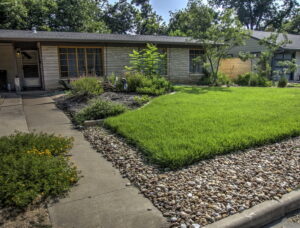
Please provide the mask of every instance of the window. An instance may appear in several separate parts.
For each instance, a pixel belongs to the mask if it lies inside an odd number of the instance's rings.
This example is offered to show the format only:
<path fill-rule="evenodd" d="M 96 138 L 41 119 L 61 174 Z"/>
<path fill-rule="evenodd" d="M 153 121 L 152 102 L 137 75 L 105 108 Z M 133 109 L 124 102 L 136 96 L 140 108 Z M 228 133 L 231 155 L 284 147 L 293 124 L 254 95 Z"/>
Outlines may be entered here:
<path fill-rule="evenodd" d="M 204 54 L 202 50 L 198 50 L 194 49 L 196 50 L 190 50 L 189 54 L 190 58 L 190 64 L 189 62 L 190 73 L 193 74 L 201 74 L 203 72 L 201 60 L 199 57 Z"/>
<path fill-rule="evenodd" d="M 273 64 L 273 70 L 278 72 L 282 72 L 284 69 L 284 67 L 282 66 L 280 66 L 279 62 L 285 61 L 287 60 L 291 60 L 295 57 L 295 53 L 287 52 L 280 52 L 282 53 L 277 53 L 274 55 Z M 294 72 L 292 72 L 288 74 L 287 73 L 286 78 L 289 80 L 293 80 L 294 78 Z M 277 75 L 273 75 L 276 77 L 273 79 L 279 79 L 279 76 Z"/>
<path fill-rule="evenodd" d="M 59 48 L 59 52 L 60 66 L 61 77 L 66 78 L 78 77 L 83 76 L 99 76 L 103 75 L 102 52 L 102 48 L 87 48 L 79 47 L 77 48 Z"/>

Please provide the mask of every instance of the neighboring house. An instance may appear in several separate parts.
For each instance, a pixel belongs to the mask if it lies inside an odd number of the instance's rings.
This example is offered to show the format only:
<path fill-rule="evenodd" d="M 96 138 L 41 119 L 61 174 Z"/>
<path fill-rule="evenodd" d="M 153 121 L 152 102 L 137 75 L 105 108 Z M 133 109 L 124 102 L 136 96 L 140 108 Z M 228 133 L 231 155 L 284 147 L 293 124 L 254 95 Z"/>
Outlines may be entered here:
<path fill-rule="evenodd" d="M 276 53 L 272 62 L 272 66 L 273 70 L 279 70 L 282 68 L 278 64 L 279 61 L 289 60 L 296 59 L 296 64 L 300 65 L 300 35 L 296 35 L 288 34 L 287 37 L 291 42 L 291 43 L 284 46 L 279 49 L 277 53 Z M 236 47 L 232 49 L 230 53 L 232 57 L 238 57 L 239 52 L 248 52 L 253 54 L 258 55 L 264 50 L 264 47 L 259 44 L 259 40 L 270 36 L 272 32 L 256 31 L 252 31 L 251 38 L 247 40 L 245 45 Z M 290 74 L 286 76 L 289 81 L 300 81 L 300 66 L 299 66 L 297 71 Z M 284 39 L 282 33 L 279 37 L 280 40 Z M 275 76 L 274 74 L 274 79 L 279 79 Z"/>
<path fill-rule="evenodd" d="M 165 76 L 174 82 L 185 83 L 196 83 L 202 75 L 202 65 L 192 60 L 202 54 L 201 46 L 188 38 L 180 37 L 176 37 L 144 35 L 128 35 L 106 34 L 81 33 L 67 32 L 57 32 L 10 30 L 0 30 L 0 83 L 5 84 L 4 74 L 7 78 L 7 82 L 13 90 L 15 78 L 19 77 L 22 89 L 40 88 L 48 90 L 58 88 L 60 80 L 70 80 L 85 76 L 97 76 L 101 77 L 108 76 L 112 74 L 121 75 L 124 71 L 124 66 L 129 65 L 130 60 L 129 55 L 135 49 L 141 49 L 148 43 L 156 44 L 161 52 L 165 52 L 167 57 L 166 64 L 161 64 L 161 72 L 165 72 Z"/>

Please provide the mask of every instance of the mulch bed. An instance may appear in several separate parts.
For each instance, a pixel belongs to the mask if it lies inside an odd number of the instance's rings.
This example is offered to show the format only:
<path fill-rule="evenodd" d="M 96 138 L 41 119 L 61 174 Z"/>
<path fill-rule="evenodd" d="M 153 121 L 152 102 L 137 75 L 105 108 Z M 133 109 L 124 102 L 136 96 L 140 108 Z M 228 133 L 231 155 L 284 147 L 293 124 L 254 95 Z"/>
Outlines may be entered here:
<path fill-rule="evenodd" d="M 216 157 L 215 159 L 204 160 L 185 168 L 178 170 L 161 169 L 157 166 L 149 163 L 141 153 L 129 145 L 122 139 L 102 128 L 87 128 L 83 132 L 86 138 L 94 147 L 98 151 L 118 169 L 124 178 L 128 178 L 132 184 L 139 188 L 142 194 L 149 199 L 169 220 L 172 227 L 194 227 L 206 225 L 254 206 L 268 200 L 273 199 L 278 200 L 285 194 L 300 187 L 300 138 L 295 138 L 278 143 L 257 148 Z"/>
<path fill-rule="evenodd" d="M 135 109 L 140 107 L 142 105 L 137 103 L 134 99 L 135 96 L 141 97 L 141 95 L 133 93 L 122 93 L 110 92 L 106 92 L 98 96 L 90 97 L 89 97 L 85 95 L 81 95 L 69 96 L 65 95 L 56 97 L 53 97 L 56 103 L 57 107 L 65 112 L 72 117 L 76 113 L 88 105 L 88 101 L 92 99 L 97 99 L 97 98 L 122 104 L 131 109 Z"/>

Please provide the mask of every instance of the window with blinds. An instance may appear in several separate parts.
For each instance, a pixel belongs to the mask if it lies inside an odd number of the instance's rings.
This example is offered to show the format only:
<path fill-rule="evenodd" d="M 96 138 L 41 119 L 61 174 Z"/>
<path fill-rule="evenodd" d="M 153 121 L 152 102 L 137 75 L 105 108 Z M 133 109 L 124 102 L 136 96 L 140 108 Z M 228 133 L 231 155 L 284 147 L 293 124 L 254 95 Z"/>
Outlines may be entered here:
<path fill-rule="evenodd" d="M 62 78 L 70 78 L 88 76 L 103 76 L 103 69 L 102 48 L 89 48 L 81 47 L 71 48 L 59 48 L 60 73 Z"/>
<path fill-rule="evenodd" d="M 200 58 L 203 54 L 203 50 L 191 49 L 189 52 L 189 70 L 191 74 L 199 74 L 203 73 L 202 63 Z"/>

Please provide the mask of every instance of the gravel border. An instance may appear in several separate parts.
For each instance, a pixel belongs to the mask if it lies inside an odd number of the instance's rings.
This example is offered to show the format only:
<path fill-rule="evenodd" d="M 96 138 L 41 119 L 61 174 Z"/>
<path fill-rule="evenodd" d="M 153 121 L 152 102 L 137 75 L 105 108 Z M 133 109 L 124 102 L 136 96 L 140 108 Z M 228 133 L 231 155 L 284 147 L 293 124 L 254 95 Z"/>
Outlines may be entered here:
<path fill-rule="evenodd" d="M 286 194 L 280 199 L 277 201 L 271 200 L 273 201 L 267 201 L 260 204 L 254 207 L 244 211 L 241 213 L 230 216 L 224 219 L 212 224 L 205 227 L 207 228 L 217 228 L 221 227 L 228 228 L 238 228 L 242 227 L 245 228 L 249 228 L 262 227 L 279 219 L 283 217 L 289 213 L 296 210 L 300 208 L 300 190 L 297 190 L 290 193 Z"/>
<path fill-rule="evenodd" d="M 130 180 L 132 184 L 139 188 L 142 194 L 149 199 L 169 220 L 172 227 L 195 227 L 204 226 L 245 210 L 272 199 L 278 200 L 284 195 L 298 188 L 300 183 L 300 137 L 278 143 L 257 148 L 216 157 L 216 158 L 202 161 L 198 163 L 182 169 L 174 171 L 166 169 L 162 170 L 157 166 L 147 163 L 147 159 L 122 139 L 102 128 L 89 128 L 83 131 L 86 138 L 94 147 L 98 151 L 118 169 L 122 175 Z"/>

